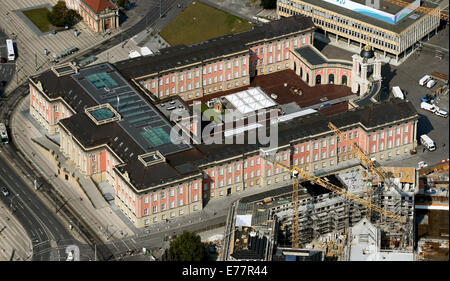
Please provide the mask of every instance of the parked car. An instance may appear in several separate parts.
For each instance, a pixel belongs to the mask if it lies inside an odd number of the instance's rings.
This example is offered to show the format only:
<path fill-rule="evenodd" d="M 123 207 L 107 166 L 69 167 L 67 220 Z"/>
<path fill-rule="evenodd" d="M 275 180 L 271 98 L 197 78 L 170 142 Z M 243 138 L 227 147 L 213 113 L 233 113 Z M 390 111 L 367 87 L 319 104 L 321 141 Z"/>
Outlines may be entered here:
<path fill-rule="evenodd" d="M 426 83 L 431 79 L 431 76 L 430 75 L 426 75 L 419 80 L 419 85 L 423 86 L 427 84 Z"/>
<path fill-rule="evenodd" d="M 420 169 L 424 168 L 428 166 L 428 164 L 423 161 L 420 161 L 418 164 L 418 169 Z"/>
<path fill-rule="evenodd" d="M 429 87 L 431 89 L 436 83 L 436 81 L 434 80 L 429 80 L 426 85 L 428 89 Z"/>
<path fill-rule="evenodd" d="M 7 59 L 3 57 L 0 58 L 0 63 L 6 63 L 7 61 Z"/>
<path fill-rule="evenodd" d="M 4 196 L 8 196 L 9 194 L 9 192 L 7 188 L 5 187 L 1 187 L 1 192 L 2 192 Z"/>
<path fill-rule="evenodd" d="M 425 95 L 425 96 L 421 98 L 421 101 L 423 102 L 430 103 L 433 99 L 434 101 L 434 97 L 432 95 L 428 94 Z"/>
<path fill-rule="evenodd" d="M 448 117 L 448 112 L 444 110 L 440 109 L 436 109 L 436 111 L 434 113 L 438 116 L 446 118 Z"/>

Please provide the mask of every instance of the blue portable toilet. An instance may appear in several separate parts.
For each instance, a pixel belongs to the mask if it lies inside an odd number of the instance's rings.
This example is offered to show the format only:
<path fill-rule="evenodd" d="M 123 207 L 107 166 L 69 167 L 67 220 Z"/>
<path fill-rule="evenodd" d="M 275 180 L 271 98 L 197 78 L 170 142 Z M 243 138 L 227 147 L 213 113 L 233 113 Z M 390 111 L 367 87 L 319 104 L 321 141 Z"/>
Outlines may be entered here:
<path fill-rule="evenodd" d="M 53 30 L 50 32 L 54 35 L 57 33 L 55 32 L 57 31 Z"/>

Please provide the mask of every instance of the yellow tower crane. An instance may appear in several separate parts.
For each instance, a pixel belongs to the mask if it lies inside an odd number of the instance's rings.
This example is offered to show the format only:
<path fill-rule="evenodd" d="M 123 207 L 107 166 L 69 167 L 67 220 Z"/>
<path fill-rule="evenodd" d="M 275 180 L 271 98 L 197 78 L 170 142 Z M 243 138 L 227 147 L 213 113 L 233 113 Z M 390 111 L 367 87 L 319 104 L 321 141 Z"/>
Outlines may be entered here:
<path fill-rule="evenodd" d="M 392 185 L 390 178 L 381 166 L 375 164 L 367 154 L 360 148 L 356 142 L 352 142 L 351 145 L 355 154 L 365 166 L 369 169 L 372 174 L 376 174 L 379 178 L 381 180 L 388 186 Z M 328 126 L 341 141 L 345 141 L 345 135 L 333 124 L 329 121 Z M 372 202 L 373 187 L 368 186 L 367 193 L 367 197 L 370 202 Z M 372 211 L 368 208 L 367 212 L 369 219 Z"/>
<path fill-rule="evenodd" d="M 350 200 L 357 203 L 367 207 L 385 216 L 398 221 L 405 223 L 406 221 L 404 218 L 388 210 L 382 208 L 368 201 L 357 196 L 357 195 L 350 192 L 310 173 L 304 170 L 297 167 L 291 168 L 277 161 L 273 158 L 271 158 L 267 155 L 263 155 L 263 158 L 272 163 L 291 173 L 291 176 L 293 180 L 293 189 L 292 200 L 296 200 L 292 202 L 293 206 L 292 229 L 292 248 L 298 248 L 298 195 L 299 177 L 309 181 L 321 186 Z"/>

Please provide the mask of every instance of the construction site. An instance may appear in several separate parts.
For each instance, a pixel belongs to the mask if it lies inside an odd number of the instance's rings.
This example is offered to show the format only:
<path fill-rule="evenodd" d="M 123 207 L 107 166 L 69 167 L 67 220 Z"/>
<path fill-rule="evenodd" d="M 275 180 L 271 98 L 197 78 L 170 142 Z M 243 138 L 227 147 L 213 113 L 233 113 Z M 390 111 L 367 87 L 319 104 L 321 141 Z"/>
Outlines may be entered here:
<path fill-rule="evenodd" d="M 418 171 L 411 167 L 384 167 L 371 159 L 355 146 L 353 151 L 360 160 L 359 165 L 321 175 L 314 175 L 294 167 L 287 167 L 273 159 L 274 165 L 281 167 L 291 176 L 292 184 L 286 186 L 243 198 L 236 202 L 230 209 L 227 222 L 222 260 L 327 260 L 350 261 L 379 260 L 414 260 L 414 217 L 415 195 L 418 191 Z M 330 123 L 331 127 L 339 137 L 340 132 Z"/>

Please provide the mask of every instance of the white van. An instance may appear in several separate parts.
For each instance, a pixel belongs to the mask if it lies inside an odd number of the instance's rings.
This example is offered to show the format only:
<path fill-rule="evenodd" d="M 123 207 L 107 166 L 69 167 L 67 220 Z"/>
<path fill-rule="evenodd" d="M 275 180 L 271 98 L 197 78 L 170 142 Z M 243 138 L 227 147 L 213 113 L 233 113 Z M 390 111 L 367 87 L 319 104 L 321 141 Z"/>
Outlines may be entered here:
<path fill-rule="evenodd" d="M 448 117 L 448 112 L 444 110 L 440 109 L 436 109 L 434 113 L 438 116 L 446 118 Z"/>
<path fill-rule="evenodd" d="M 392 90 L 394 97 L 401 98 L 399 99 L 404 99 L 404 95 L 400 88 L 401 87 L 395 86 L 392 89 Z"/>
<path fill-rule="evenodd" d="M 433 105 L 425 102 L 421 102 L 421 108 L 425 110 L 429 111 L 433 113 L 435 113 L 436 109 L 437 108 Z"/>
<path fill-rule="evenodd" d="M 428 81 L 426 86 L 428 87 L 426 88 L 432 88 L 436 83 L 436 81 L 434 80 L 430 80 Z"/>
<path fill-rule="evenodd" d="M 430 75 L 426 75 L 419 80 L 419 85 L 424 86 L 431 78 L 431 76 Z"/>
<path fill-rule="evenodd" d="M 425 134 L 420 136 L 421 143 L 430 151 L 434 151 L 435 149 L 435 144 L 433 140 L 426 135 Z"/>

